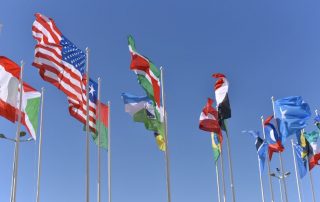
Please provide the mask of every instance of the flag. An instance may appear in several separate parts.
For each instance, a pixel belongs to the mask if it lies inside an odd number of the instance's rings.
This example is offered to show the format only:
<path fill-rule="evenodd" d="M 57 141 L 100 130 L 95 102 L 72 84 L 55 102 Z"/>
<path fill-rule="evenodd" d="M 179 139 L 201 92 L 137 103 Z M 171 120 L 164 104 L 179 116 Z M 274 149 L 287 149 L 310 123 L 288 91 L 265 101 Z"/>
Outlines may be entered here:
<path fill-rule="evenodd" d="M 259 131 L 256 131 L 250 130 L 248 131 L 242 131 L 242 133 L 246 133 L 251 135 L 254 139 L 255 137 L 255 144 L 257 152 L 259 158 L 259 162 L 261 170 L 262 172 L 264 169 L 265 161 L 266 157 L 266 153 L 268 148 L 268 143 L 260 137 L 260 135 Z"/>
<path fill-rule="evenodd" d="M 154 106 L 154 102 L 147 96 L 137 96 L 127 93 L 122 93 L 122 98 L 124 102 L 125 106 L 125 111 L 130 114 L 135 122 L 139 122 L 144 123 L 146 129 L 149 130 L 154 131 L 154 135 L 156 139 L 156 141 L 160 150 L 164 151 L 165 149 L 164 129 L 163 116 L 163 111 L 161 107 L 159 111 L 158 108 Z"/>
<path fill-rule="evenodd" d="M 28 132 L 29 132 L 33 139 L 36 139 L 36 136 L 38 127 L 39 113 L 40 105 L 41 93 L 36 90 L 26 83 L 24 81 L 23 86 L 22 102 L 21 115 L 21 119 L 22 123 L 26 128 Z M 19 108 L 19 101 L 17 104 L 17 111 Z"/>
<path fill-rule="evenodd" d="M 299 175 L 301 179 L 302 178 L 306 175 L 307 171 L 307 161 L 305 156 L 304 158 L 304 151 L 302 147 L 297 143 L 295 144 L 294 145 L 294 152 L 296 157 L 297 165 L 299 171 Z"/>
<path fill-rule="evenodd" d="M 131 60 L 130 69 L 134 71 L 137 74 L 139 83 L 143 88 L 146 92 L 149 98 L 154 101 L 154 103 L 158 106 L 156 107 L 160 107 L 160 72 L 157 68 L 148 58 L 141 55 L 136 51 L 135 42 L 133 37 L 129 35 L 128 39 L 129 49 L 131 56 Z"/>
<path fill-rule="evenodd" d="M 217 80 L 214 87 L 215 91 L 215 95 L 217 103 L 218 109 L 218 114 L 220 125 L 223 130 L 225 130 L 225 127 L 224 120 L 230 118 L 231 116 L 231 110 L 228 95 L 228 91 L 229 83 L 225 76 L 225 75 L 219 73 L 211 75 L 219 80 Z"/>
<path fill-rule="evenodd" d="M 318 161 L 320 160 L 320 153 L 313 155 L 309 160 L 309 171 L 311 171 L 316 165 L 320 165 Z"/>
<path fill-rule="evenodd" d="M 219 141 L 222 142 L 222 132 L 219 124 L 218 117 L 218 112 L 212 107 L 213 101 L 211 98 L 208 98 L 207 102 L 200 115 L 199 123 L 199 127 L 200 129 L 205 131 L 217 133 L 219 138 Z"/>
<path fill-rule="evenodd" d="M 214 159 L 216 163 L 221 153 L 221 145 L 218 134 L 213 132 L 211 132 L 212 147 L 213 149 Z"/>
<path fill-rule="evenodd" d="M 275 115 L 275 119 L 277 120 L 282 137 L 282 142 L 284 142 L 287 137 L 294 134 L 302 129 L 306 127 L 307 123 L 306 122 L 311 116 L 311 112 L 309 106 L 306 102 L 304 102 L 301 96 L 292 96 L 285 98 L 276 100 L 274 104 Z"/>
<path fill-rule="evenodd" d="M 93 139 L 97 146 L 99 143 L 98 131 L 100 135 L 101 136 L 100 141 L 100 147 L 106 149 L 108 148 L 108 127 L 109 129 L 108 122 L 109 118 L 108 116 L 109 110 L 109 106 L 106 105 L 102 103 L 100 103 L 100 118 L 97 113 L 96 115 L 97 119 L 96 120 L 97 129 L 95 134 L 94 132 L 92 135 Z M 99 106 L 99 102 L 101 101 L 97 101 L 97 106 Z"/>
<path fill-rule="evenodd" d="M 9 59 L 3 56 L 0 56 L 0 115 L 13 122 L 18 121 L 18 112 L 20 104 L 19 89 L 20 71 L 20 67 L 15 63 Z M 21 108 L 21 122 L 26 128 L 34 140 L 36 139 L 36 135 L 38 127 L 38 118 L 40 101 L 41 93 L 32 88 L 31 86 L 24 82 L 23 83 L 22 101 Z"/>
<path fill-rule="evenodd" d="M 86 101 L 87 103 L 86 94 L 86 86 L 88 78 L 85 74 L 86 64 L 86 54 L 65 37 L 57 27 L 52 19 L 45 16 L 39 13 L 35 14 L 36 18 L 32 27 L 32 34 L 37 43 L 35 47 L 35 55 L 33 65 L 34 66 L 39 69 L 40 76 L 46 81 L 51 83 L 67 95 L 69 106 L 69 111 L 71 115 L 84 124 L 86 124 L 86 116 L 87 112 Z M 89 96 L 89 125 L 91 130 L 95 130 L 95 124 L 96 104 Z M 92 96 L 92 84 L 90 81 L 90 92 Z"/>
<path fill-rule="evenodd" d="M 271 116 L 267 118 L 264 123 L 264 128 L 266 136 L 266 141 L 267 141 L 269 145 L 268 147 L 269 159 L 271 160 L 274 152 L 283 152 L 284 150 L 281 139 L 281 135 L 278 132 L 275 127 L 271 122 L 273 118 L 273 116 Z"/>
<path fill-rule="evenodd" d="M 15 63 L 9 59 L 3 56 L 0 56 L 0 115 L 12 122 L 15 122 L 16 116 L 16 109 L 18 98 L 18 94 L 20 75 L 20 67 Z"/>
<path fill-rule="evenodd" d="M 318 128 L 319 130 L 320 128 L 320 115 L 317 115 L 314 119 L 314 123 Z"/>
<path fill-rule="evenodd" d="M 307 139 L 311 146 L 314 154 L 317 153 L 317 144 L 319 136 L 319 132 L 315 131 L 313 131 L 309 133 L 305 132 L 303 133 L 306 139 Z"/>

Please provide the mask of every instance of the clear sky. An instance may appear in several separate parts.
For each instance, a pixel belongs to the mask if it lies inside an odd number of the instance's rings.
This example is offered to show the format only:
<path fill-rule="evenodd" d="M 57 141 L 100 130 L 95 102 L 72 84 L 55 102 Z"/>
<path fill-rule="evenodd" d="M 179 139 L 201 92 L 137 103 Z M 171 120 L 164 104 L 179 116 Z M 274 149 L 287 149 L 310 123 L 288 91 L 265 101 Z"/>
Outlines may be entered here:
<path fill-rule="evenodd" d="M 209 133 L 198 130 L 199 115 L 208 97 L 214 97 L 213 87 L 215 80 L 211 77 L 212 73 L 220 72 L 226 74 L 230 82 L 229 97 L 232 109 L 232 117 L 229 122 L 236 197 L 238 202 L 256 202 L 261 200 L 259 185 L 257 157 L 253 139 L 249 136 L 241 134 L 241 130 L 261 130 L 260 115 L 269 116 L 272 112 L 271 96 L 278 98 L 294 95 L 301 95 L 310 105 L 313 112 L 320 104 L 318 83 L 320 72 L 320 26 L 319 1 L 279 0 L 259 1 L 253 0 L 231 1 L 205 0 L 201 1 L 163 0 L 159 1 L 141 0 L 130 1 L 126 0 L 109 1 L 87 0 L 70 1 L 56 0 L 37 1 L 25 0 L 1 0 L 0 22 L 3 26 L 0 35 L 0 55 L 5 55 L 18 63 L 23 59 L 26 64 L 24 75 L 24 80 L 37 89 L 45 87 L 45 100 L 43 146 L 43 164 L 41 190 L 41 200 L 47 202 L 85 202 L 85 134 L 80 123 L 69 115 L 66 96 L 51 84 L 43 81 L 35 68 L 31 66 L 33 59 L 35 41 L 32 37 L 31 28 L 34 18 L 34 13 L 40 12 L 53 18 L 63 34 L 83 50 L 87 47 L 91 48 L 90 63 L 90 73 L 92 78 L 102 77 L 102 100 L 112 102 L 111 116 L 112 138 L 113 202 L 166 202 L 166 189 L 164 155 L 157 149 L 152 132 L 145 130 L 143 124 L 133 122 L 131 117 L 124 111 L 124 106 L 120 96 L 123 91 L 143 96 L 144 92 L 137 83 L 136 75 L 129 70 L 130 57 L 127 45 L 127 37 L 130 33 L 136 38 L 137 51 L 147 56 L 158 66 L 163 66 L 168 117 L 168 128 L 171 168 L 172 202 L 208 202 L 217 201 L 215 168 Z M 36 201 L 36 176 L 37 142 L 21 143 L 20 150 L 17 201 L 22 202 Z M 14 144 L 0 139 L 0 201 L 9 201 L 10 195 Z M 292 173 L 287 181 L 288 196 L 290 202 L 298 201 L 290 140 L 285 143 L 286 150 L 283 154 L 286 170 Z M 96 201 L 97 151 L 96 146 L 91 141 L 91 201 Z M 103 151 L 102 201 L 107 201 L 107 151 Z M 0 117 L 1 131 L 11 138 L 15 136 L 16 126 Z M 309 180 L 306 176 L 302 181 L 304 202 L 311 201 Z M 316 189 L 320 186 L 320 171 L 317 166 L 312 172 Z M 278 180 L 273 180 L 276 201 L 280 201 Z M 267 176 L 264 172 L 264 180 L 266 199 L 270 201 Z M 280 165 L 277 154 L 271 164 L 273 170 Z M 227 161 L 225 161 L 226 175 L 226 183 L 229 183 Z M 227 200 L 231 201 L 229 185 L 227 186 Z M 316 129 L 310 121 L 308 130 Z M 320 200 L 320 194 L 316 192 L 316 198 Z"/>

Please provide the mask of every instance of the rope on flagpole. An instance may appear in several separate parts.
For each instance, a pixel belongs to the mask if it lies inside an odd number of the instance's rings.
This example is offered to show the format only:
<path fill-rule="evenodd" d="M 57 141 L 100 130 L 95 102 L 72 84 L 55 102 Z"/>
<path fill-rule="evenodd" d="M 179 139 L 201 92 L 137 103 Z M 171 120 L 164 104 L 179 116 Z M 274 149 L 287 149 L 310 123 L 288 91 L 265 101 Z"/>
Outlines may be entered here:
<path fill-rule="evenodd" d="M 301 195 L 300 187 L 300 183 L 298 175 L 297 164 L 296 166 L 297 162 L 295 154 L 294 147 L 293 139 L 291 139 L 292 150 L 293 154 L 294 162 L 295 171 L 296 183 L 298 192 L 299 202 L 302 202 Z"/>
<path fill-rule="evenodd" d="M 36 202 L 40 202 L 40 181 L 41 173 L 42 155 L 42 143 L 43 125 L 43 118 L 44 100 L 44 92 L 45 90 L 43 86 L 41 89 L 41 105 L 40 120 L 39 137 L 38 155 L 38 165 L 37 182 L 37 187 L 36 198 Z"/>
<path fill-rule="evenodd" d="M 268 171 L 269 185 L 271 196 L 271 202 L 274 202 L 274 194 L 272 182 L 270 169 L 270 163 L 269 154 L 267 151 L 267 163 Z M 264 126 L 264 120 L 263 116 L 261 116 L 261 120 L 263 135 L 264 140 L 266 140 L 266 136 Z"/>
<path fill-rule="evenodd" d="M 89 142 L 90 138 L 89 127 L 89 49 L 87 46 L 86 51 L 86 202 L 89 202 L 90 200 L 90 165 L 89 167 L 90 161 L 90 146 Z"/>
<path fill-rule="evenodd" d="M 12 202 L 16 202 L 16 194 L 17 184 L 18 166 L 19 152 L 20 138 L 21 124 L 22 112 L 21 114 L 22 104 L 23 86 L 23 78 L 22 80 L 23 75 L 24 63 L 22 60 L 21 62 L 20 76 L 19 83 L 20 89 L 19 98 L 19 102 L 18 121 L 17 130 L 15 142 L 14 158 L 13 167 L 12 185 L 11 192 L 11 196 L 10 201 Z"/>
<path fill-rule="evenodd" d="M 161 77 L 161 88 L 162 100 L 163 110 L 165 129 L 165 142 L 166 148 L 165 148 L 166 174 L 167 193 L 167 201 L 170 202 L 171 202 L 171 198 L 170 181 L 170 166 L 169 155 L 168 138 L 167 120 L 167 115 L 165 105 L 164 85 L 163 74 L 163 69 L 164 68 L 160 67 Z"/>
<path fill-rule="evenodd" d="M 108 197 L 109 201 L 107 202 L 111 202 L 111 195 L 112 197 L 111 193 L 112 189 L 111 188 L 111 167 L 112 169 L 111 164 L 111 115 L 110 117 L 111 111 L 111 103 L 109 100 L 108 105 Z"/>
<path fill-rule="evenodd" d="M 282 177 L 282 181 L 284 188 L 285 201 L 288 202 L 287 191 L 286 182 L 285 177 Z M 282 157 L 282 153 L 280 151 L 279 153 L 280 167 L 281 171 L 279 172 L 284 173 L 284 169 Z M 274 105 L 275 103 L 273 95 L 271 98 L 272 102 L 273 113 L 274 119 L 276 118 L 275 115 L 275 107 Z M 275 124 L 277 129 L 279 128 L 278 125 L 277 121 L 275 121 Z"/>

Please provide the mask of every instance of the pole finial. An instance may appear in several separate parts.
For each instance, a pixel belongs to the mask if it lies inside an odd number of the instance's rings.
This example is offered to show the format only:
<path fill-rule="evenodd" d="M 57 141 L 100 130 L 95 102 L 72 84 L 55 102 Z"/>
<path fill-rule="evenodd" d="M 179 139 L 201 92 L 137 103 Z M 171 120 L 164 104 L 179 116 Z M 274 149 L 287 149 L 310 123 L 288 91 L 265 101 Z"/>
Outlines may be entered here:
<path fill-rule="evenodd" d="M 315 113 L 317 117 L 318 115 L 318 110 L 316 108 Z"/>
<path fill-rule="evenodd" d="M 86 49 L 86 53 L 88 53 L 90 51 L 89 47 L 86 47 L 85 51 Z"/>
<path fill-rule="evenodd" d="M 264 119 L 263 115 L 260 117 L 262 121 Z"/>
<path fill-rule="evenodd" d="M 274 96 L 271 96 L 271 100 L 274 101 Z"/>
<path fill-rule="evenodd" d="M 162 68 L 164 67 L 160 66 L 160 70 L 164 69 Z"/>

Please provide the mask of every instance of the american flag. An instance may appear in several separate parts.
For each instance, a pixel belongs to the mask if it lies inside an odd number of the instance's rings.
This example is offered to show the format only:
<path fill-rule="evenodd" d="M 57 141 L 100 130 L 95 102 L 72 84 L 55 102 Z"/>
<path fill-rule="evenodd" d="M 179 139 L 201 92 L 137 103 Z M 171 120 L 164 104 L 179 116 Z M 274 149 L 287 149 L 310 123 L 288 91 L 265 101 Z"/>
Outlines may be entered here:
<path fill-rule="evenodd" d="M 66 94 L 69 102 L 69 110 L 70 114 L 84 124 L 86 124 L 86 87 L 87 77 L 85 73 L 86 61 L 86 54 L 65 37 L 56 26 L 54 20 L 39 13 L 35 14 L 36 18 L 32 27 L 32 32 L 34 39 L 36 39 L 37 43 L 35 47 L 35 56 L 33 64 L 38 69 L 41 76 L 44 80 L 51 83 Z M 89 82 L 89 125 L 91 130 L 95 130 L 96 105 L 97 97 L 97 84 L 90 79 Z"/>

